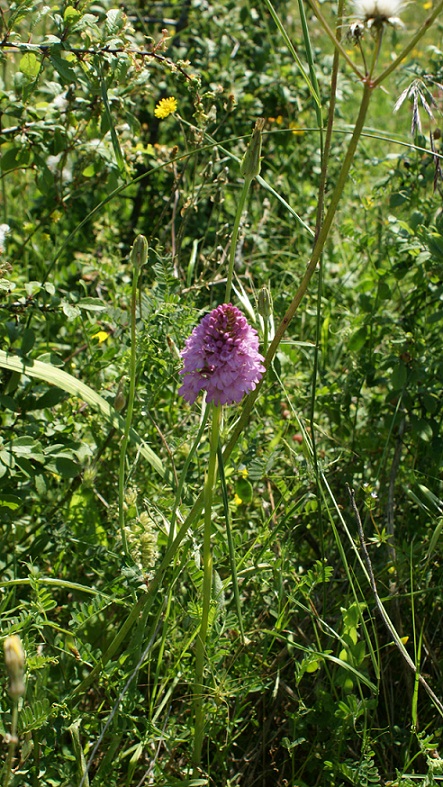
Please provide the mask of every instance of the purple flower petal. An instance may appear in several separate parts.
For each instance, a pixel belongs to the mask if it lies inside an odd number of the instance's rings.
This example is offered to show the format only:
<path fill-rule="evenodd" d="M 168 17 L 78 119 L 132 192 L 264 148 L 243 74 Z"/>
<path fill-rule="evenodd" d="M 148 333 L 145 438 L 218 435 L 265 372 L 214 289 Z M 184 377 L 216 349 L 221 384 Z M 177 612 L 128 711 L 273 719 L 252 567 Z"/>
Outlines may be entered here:
<path fill-rule="evenodd" d="M 223 304 L 212 311 L 195 327 L 187 341 L 181 355 L 184 361 L 184 366 L 180 373 L 184 378 L 179 392 L 189 403 L 193 403 L 201 390 L 207 390 L 207 402 L 213 402 L 217 405 L 240 402 L 244 395 L 255 389 L 265 370 L 262 362 L 264 358 L 258 351 L 259 344 L 256 330 L 250 326 L 240 310 L 231 304 Z"/>

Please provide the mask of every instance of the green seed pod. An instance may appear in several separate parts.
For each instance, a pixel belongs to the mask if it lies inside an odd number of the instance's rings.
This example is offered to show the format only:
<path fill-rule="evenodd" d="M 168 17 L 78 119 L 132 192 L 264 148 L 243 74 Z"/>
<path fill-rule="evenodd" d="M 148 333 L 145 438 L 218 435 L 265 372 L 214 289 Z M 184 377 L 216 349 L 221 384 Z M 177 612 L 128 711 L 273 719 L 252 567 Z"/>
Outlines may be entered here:
<path fill-rule="evenodd" d="M 261 166 L 261 155 L 262 133 L 265 123 L 265 118 L 258 118 L 255 125 L 250 142 L 243 158 L 241 165 L 241 174 L 246 178 L 253 178 L 259 175 Z"/>
<path fill-rule="evenodd" d="M 273 309 L 272 298 L 269 289 L 265 286 L 263 286 L 260 291 L 258 297 L 258 311 L 260 315 L 264 318 L 268 318 L 271 316 Z"/>
<path fill-rule="evenodd" d="M 140 234 L 136 238 L 133 246 L 131 252 L 131 262 L 136 270 L 140 271 L 146 263 L 148 254 L 148 242 L 145 236 Z"/>
<path fill-rule="evenodd" d="M 126 397 L 124 392 L 124 388 L 126 383 L 126 377 L 123 377 L 119 383 L 117 392 L 114 401 L 114 407 L 117 412 L 120 412 L 125 407 L 126 403 Z"/>

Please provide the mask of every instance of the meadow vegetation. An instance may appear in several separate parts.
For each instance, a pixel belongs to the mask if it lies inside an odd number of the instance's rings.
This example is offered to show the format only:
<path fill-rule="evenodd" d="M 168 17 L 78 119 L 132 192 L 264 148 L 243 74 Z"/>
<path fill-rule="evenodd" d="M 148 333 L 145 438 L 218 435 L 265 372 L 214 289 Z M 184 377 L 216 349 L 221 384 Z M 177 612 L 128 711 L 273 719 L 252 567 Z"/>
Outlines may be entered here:
<path fill-rule="evenodd" d="M 442 0 L 415 0 L 405 7 L 395 0 L 259 0 L 172 0 L 168 3 L 131 0 L 0 1 L 0 567 L 0 633 L 6 656 L 1 664 L 0 721 L 3 787 L 116 787 L 164 786 L 259 787 L 430 787 L 443 781 L 443 496 L 442 473 L 443 294 L 442 133 L 439 128 L 443 90 Z M 201 319 L 229 300 L 257 331 L 266 372 L 251 384 L 244 399 L 221 402 L 181 394 L 184 343 Z"/>

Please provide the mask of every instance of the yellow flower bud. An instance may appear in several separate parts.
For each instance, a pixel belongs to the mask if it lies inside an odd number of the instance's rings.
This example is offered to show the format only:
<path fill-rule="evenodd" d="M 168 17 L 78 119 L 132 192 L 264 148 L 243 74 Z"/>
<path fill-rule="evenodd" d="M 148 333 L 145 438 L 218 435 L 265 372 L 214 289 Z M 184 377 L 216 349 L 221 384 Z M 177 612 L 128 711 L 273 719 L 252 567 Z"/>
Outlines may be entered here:
<path fill-rule="evenodd" d="M 12 698 L 17 699 L 24 694 L 25 690 L 24 679 L 24 671 L 25 657 L 23 648 L 21 642 L 20 637 L 16 635 L 11 635 L 6 638 L 4 642 L 4 655 L 6 668 L 10 682 L 9 691 Z"/>

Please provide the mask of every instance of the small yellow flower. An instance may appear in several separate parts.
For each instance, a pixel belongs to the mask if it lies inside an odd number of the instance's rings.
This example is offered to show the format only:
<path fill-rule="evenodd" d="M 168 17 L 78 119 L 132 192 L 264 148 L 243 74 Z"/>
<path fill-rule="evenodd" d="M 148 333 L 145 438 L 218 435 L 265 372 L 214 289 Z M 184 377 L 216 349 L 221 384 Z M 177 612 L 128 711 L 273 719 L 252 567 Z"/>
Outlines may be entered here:
<path fill-rule="evenodd" d="M 301 135 L 304 133 L 303 129 L 299 127 L 295 121 L 291 121 L 289 124 L 289 127 L 294 135 Z"/>
<path fill-rule="evenodd" d="M 174 113 L 177 109 L 178 105 L 177 101 L 175 97 L 168 97 L 160 100 L 157 104 L 155 108 L 154 113 L 157 118 L 163 119 Z"/>
<path fill-rule="evenodd" d="M 234 495 L 234 504 L 238 506 L 242 504 L 242 499 L 236 492 Z"/>
<path fill-rule="evenodd" d="M 106 341 L 109 336 L 108 332 L 103 331 L 99 331 L 93 335 L 92 338 L 97 340 L 98 344 L 102 344 L 105 340 Z"/>

